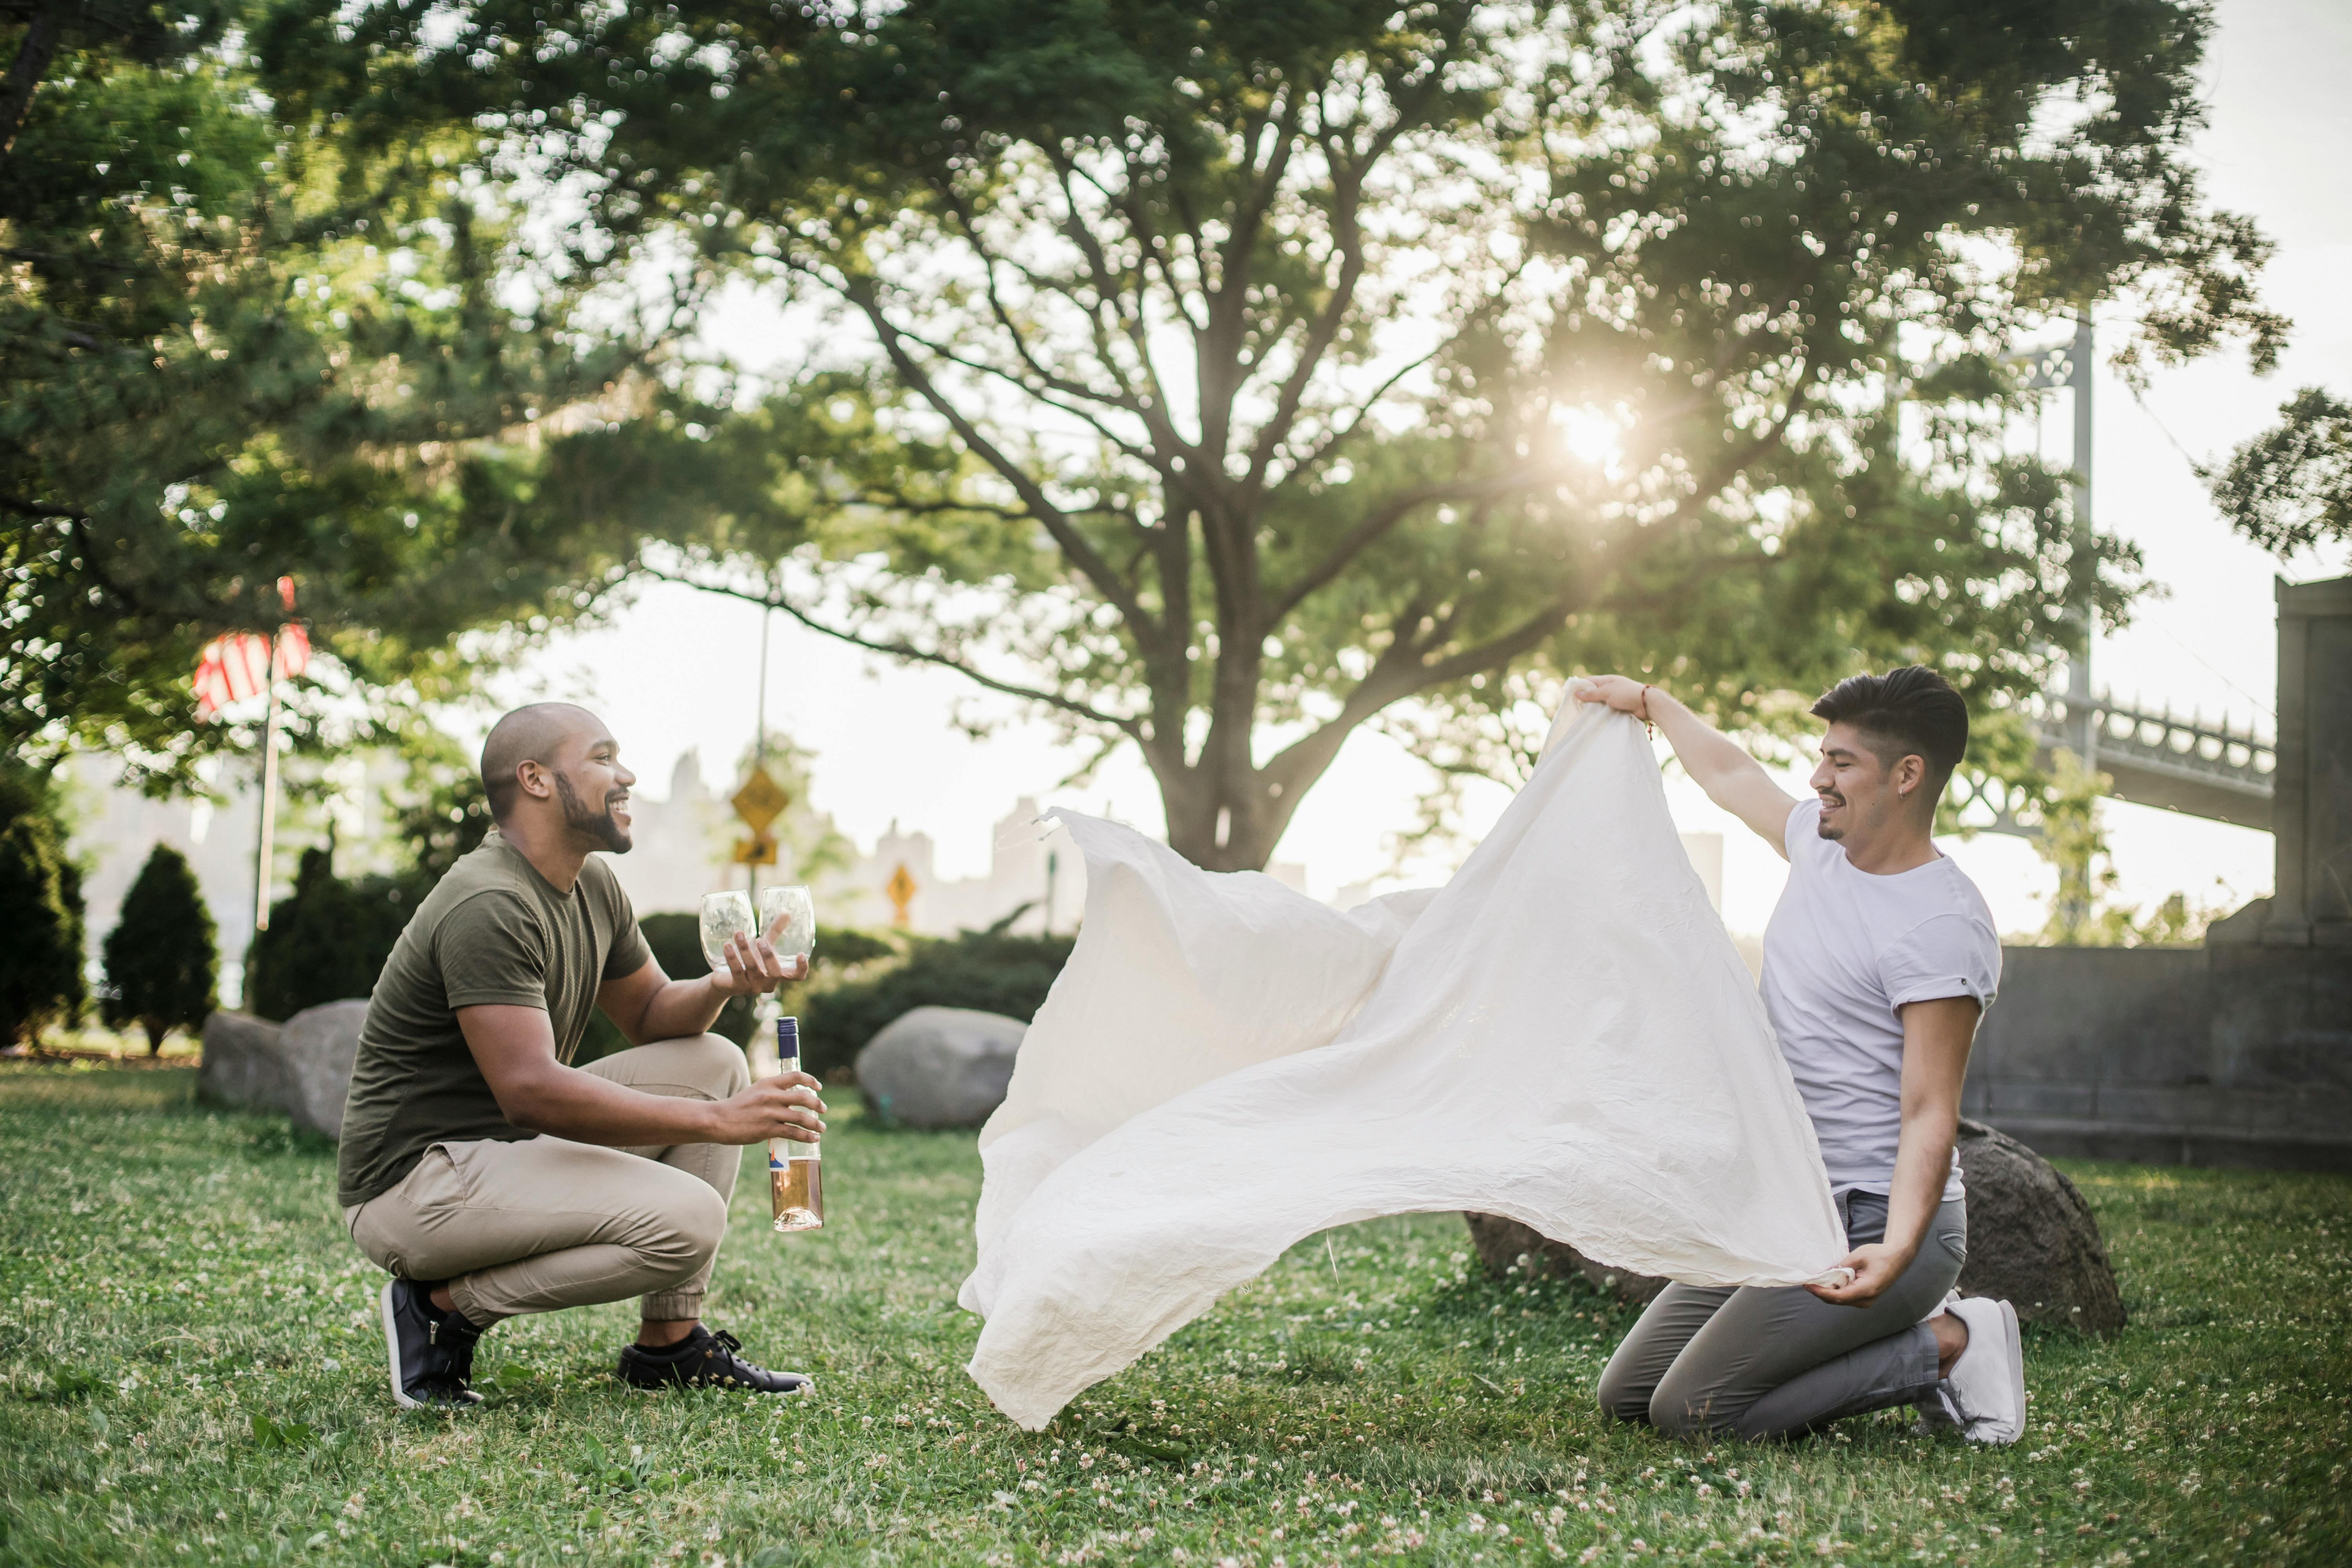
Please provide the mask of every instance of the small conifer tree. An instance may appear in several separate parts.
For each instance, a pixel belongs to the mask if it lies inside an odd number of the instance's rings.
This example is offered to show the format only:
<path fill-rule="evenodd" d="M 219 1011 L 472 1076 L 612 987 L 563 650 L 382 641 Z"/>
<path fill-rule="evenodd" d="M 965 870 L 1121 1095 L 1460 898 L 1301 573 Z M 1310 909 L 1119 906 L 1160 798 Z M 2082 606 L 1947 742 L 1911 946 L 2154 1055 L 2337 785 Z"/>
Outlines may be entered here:
<path fill-rule="evenodd" d="M 11 769 L 0 773 L 0 1047 L 28 1043 L 43 1026 L 77 1020 L 87 995 L 82 969 L 83 926 L 79 873 L 65 854 L 63 838 L 43 784 Z"/>
<path fill-rule="evenodd" d="M 197 1031 L 215 1005 L 217 956 L 215 924 L 191 867 L 180 851 L 159 842 L 125 897 L 118 922 L 103 942 L 103 957 L 109 989 L 101 1014 L 110 1028 L 137 1022 L 145 1031 L 152 1054 L 159 1053 L 165 1034 L 175 1026 Z"/>

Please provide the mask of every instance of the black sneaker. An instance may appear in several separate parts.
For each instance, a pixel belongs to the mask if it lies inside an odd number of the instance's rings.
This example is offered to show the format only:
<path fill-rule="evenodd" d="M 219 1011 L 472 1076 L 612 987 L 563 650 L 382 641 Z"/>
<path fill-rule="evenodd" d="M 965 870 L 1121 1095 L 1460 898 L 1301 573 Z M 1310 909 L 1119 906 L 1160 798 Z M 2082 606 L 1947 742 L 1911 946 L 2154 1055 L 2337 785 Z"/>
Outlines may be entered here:
<path fill-rule="evenodd" d="M 623 1348 L 617 1372 L 622 1381 L 639 1388 L 652 1389 L 671 1386 L 740 1388 L 765 1394 L 795 1394 L 811 1390 L 814 1380 L 802 1373 L 769 1371 L 746 1361 L 738 1353 L 742 1346 L 733 1335 L 723 1331 L 715 1333 L 699 1324 L 683 1340 L 667 1349 L 654 1350 L 633 1344 Z"/>
<path fill-rule="evenodd" d="M 428 1288 L 411 1280 L 396 1278 L 386 1282 L 380 1299 L 393 1395 L 402 1408 L 465 1407 L 479 1404 L 482 1397 L 468 1387 L 474 1348 L 480 1334 L 456 1310 L 444 1314 L 431 1303 Z"/>

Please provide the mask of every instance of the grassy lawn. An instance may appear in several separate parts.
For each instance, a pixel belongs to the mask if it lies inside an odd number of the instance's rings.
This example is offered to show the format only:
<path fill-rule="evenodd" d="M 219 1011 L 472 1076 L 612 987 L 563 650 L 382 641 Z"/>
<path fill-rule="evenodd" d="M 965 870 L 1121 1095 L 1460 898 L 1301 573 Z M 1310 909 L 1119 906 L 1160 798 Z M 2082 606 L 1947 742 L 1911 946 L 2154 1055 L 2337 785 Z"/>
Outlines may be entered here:
<path fill-rule="evenodd" d="M 506 1323 L 482 1347 L 488 1405 L 463 1416 L 399 1414 L 387 1396 L 372 1304 L 380 1279 L 340 1234 L 330 1152 L 270 1120 L 198 1109 L 184 1067 L 0 1066 L 0 1563 L 1055 1563 L 1130 1561 L 1292 1568 L 1385 1557 L 1423 1564 L 1677 1558 L 1759 1563 L 2352 1563 L 2352 1179 L 2070 1163 L 2099 1213 L 2121 1273 L 2133 1323 L 2111 1344 L 2051 1332 L 2028 1339 L 2033 1417 L 2026 1442 L 2001 1451 L 1916 1435 L 1891 1413 L 1798 1447 L 1683 1447 L 1601 1423 L 1593 1384 L 1630 1316 L 1574 1284 L 1490 1282 L 1467 1269 L 1467 1235 L 1453 1215 L 1382 1221 L 1320 1237 L 1036 1436 L 996 1416 L 961 1370 L 978 1325 L 954 1307 L 980 1173 L 971 1137 L 879 1132 L 842 1116 L 827 1148 L 833 1221 L 815 1237 L 772 1236 L 761 1182 L 744 1181 L 711 1311 L 761 1359 L 818 1374 L 814 1399 L 626 1393 L 607 1375 L 633 1314 L 623 1305 Z"/>

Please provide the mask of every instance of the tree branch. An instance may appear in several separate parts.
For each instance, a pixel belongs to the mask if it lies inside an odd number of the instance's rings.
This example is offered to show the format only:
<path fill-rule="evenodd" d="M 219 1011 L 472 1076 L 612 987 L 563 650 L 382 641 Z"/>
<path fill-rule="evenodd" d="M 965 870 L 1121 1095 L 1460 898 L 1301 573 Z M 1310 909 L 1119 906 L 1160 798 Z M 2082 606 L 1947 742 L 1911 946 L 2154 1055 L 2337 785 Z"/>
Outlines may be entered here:
<path fill-rule="evenodd" d="M 659 580 L 780 610 L 808 628 L 866 651 L 910 662 L 925 663 L 953 670 L 986 689 L 1066 711 L 1092 722 L 1112 728 L 1140 742 L 1143 738 L 1139 721 L 1105 713 L 1086 703 L 1054 691 L 1010 682 L 989 675 L 952 656 L 898 640 L 879 640 L 821 621 L 782 594 L 759 594 L 654 567 L 645 567 L 646 574 Z"/>
<path fill-rule="evenodd" d="M 1425 487 L 1395 499 L 1372 512 L 1349 531 L 1327 556 L 1285 589 L 1278 591 L 1265 619 L 1268 628 L 1276 625 L 1307 597 L 1337 578 L 1357 556 L 1420 507 L 1449 500 L 1490 500 L 1529 486 L 1538 477 L 1532 470 L 1521 470 L 1480 482 Z"/>

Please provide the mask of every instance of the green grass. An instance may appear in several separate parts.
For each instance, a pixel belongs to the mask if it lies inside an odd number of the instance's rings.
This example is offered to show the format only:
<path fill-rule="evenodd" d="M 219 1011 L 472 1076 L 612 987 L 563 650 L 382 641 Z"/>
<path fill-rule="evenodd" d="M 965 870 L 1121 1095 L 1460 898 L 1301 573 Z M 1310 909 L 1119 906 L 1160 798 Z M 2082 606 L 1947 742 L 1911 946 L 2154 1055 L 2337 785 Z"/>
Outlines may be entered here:
<path fill-rule="evenodd" d="M 1574 1284 L 1483 1279 L 1454 1215 L 1411 1216 L 1319 1237 L 1036 1436 L 996 1416 L 961 1370 L 978 1325 L 955 1308 L 979 1169 L 970 1137 L 878 1132 L 845 1115 L 827 1146 L 832 1222 L 809 1237 L 771 1234 L 761 1184 L 743 1182 L 711 1311 L 760 1357 L 820 1376 L 813 1400 L 625 1393 L 607 1373 L 632 1319 L 625 1304 L 507 1323 L 483 1345 L 487 1406 L 463 1416 L 398 1414 L 386 1394 L 371 1306 L 380 1278 L 342 1238 L 332 1205 L 332 1154 L 275 1121 L 197 1109 L 184 1068 L 0 1066 L 0 1563 L 1465 1563 L 1650 1559 L 1778 1563 L 2341 1563 L 2350 1560 L 2352 1180 L 2069 1163 L 2105 1226 L 2134 1317 L 2115 1342 L 2040 1333 L 2028 1342 L 2033 1417 L 2026 1442 L 2001 1451 L 1916 1435 L 1890 1414 L 1804 1445 L 1685 1447 L 1601 1423 L 1593 1383 L 1630 1316 Z"/>

